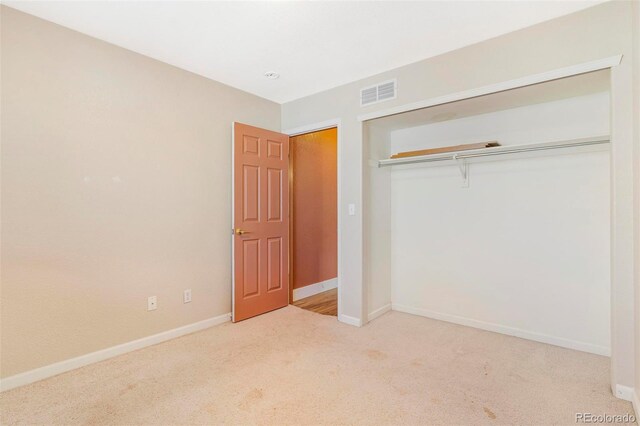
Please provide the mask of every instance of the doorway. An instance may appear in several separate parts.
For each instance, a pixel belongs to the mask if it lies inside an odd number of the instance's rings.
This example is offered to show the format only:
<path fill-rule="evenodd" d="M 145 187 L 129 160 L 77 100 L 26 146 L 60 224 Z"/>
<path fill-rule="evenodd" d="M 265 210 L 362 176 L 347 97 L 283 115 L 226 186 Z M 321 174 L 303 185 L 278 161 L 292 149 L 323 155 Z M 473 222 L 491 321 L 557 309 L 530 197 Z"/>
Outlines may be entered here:
<path fill-rule="evenodd" d="M 301 308 L 325 315 L 337 316 L 338 294 L 338 232 L 337 127 L 295 135 L 290 138 L 289 192 L 290 199 L 290 300 L 292 304 Z"/>
<path fill-rule="evenodd" d="M 235 122 L 233 126 L 232 173 L 232 321 L 236 322 L 286 306 L 291 303 L 311 311 L 327 315 L 339 316 L 339 234 L 338 121 L 332 125 L 293 130 L 285 134 Z M 291 151 L 290 140 L 295 146 Z"/>

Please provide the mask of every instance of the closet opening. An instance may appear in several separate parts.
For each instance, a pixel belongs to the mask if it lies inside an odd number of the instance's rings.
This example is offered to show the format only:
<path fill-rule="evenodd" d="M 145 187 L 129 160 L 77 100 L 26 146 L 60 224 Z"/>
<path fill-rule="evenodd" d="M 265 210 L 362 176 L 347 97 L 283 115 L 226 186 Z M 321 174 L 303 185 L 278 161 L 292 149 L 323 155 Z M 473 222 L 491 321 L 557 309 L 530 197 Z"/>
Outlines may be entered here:
<path fill-rule="evenodd" d="M 391 309 L 606 356 L 611 355 L 611 283 L 610 70 L 606 69 L 364 121 L 364 270 L 367 312 L 370 320 Z M 466 149 L 466 144 L 485 144 Z"/>
<path fill-rule="evenodd" d="M 290 196 L 290 303 L 297 307 L 324 315 L 338 316 L 338 176 L 337 165 L 338 131 L 337 126 L 320 130 L 290 136 L 289 192 Z"/>

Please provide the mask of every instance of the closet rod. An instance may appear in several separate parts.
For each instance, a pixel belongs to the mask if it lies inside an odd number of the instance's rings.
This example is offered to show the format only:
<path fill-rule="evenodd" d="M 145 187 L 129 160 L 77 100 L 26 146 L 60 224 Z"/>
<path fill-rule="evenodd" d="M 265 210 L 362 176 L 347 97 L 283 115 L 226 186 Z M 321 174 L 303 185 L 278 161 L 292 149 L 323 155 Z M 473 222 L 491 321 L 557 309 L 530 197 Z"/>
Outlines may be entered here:
<path fill-rule="evenodd" d="M 462 151 L 403 158 L 379 160 L 378 167 L 443 161 L 460 160 L 482 157 L 529 152 L 541 151 L 555 149 L 581 147 L 605 144 L 610 142 L 610 136 L 597 137 L 580 139 L 565 141 L 552 142 L 514 146 L 501 146 L 476 150 Z"/>

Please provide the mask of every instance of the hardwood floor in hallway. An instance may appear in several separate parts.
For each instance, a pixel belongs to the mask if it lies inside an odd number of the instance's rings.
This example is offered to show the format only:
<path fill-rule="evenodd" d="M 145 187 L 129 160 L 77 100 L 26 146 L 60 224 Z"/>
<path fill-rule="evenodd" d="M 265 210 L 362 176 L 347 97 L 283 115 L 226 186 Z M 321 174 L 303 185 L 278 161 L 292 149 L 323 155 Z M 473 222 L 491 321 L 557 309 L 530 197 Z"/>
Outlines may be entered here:
<path fill-rule="evenodd" d="M 307 310 L 325 315 L 337 316 L 337 289 L 333 289 L 296 301 L 291 304 L 295 306 Z"/>

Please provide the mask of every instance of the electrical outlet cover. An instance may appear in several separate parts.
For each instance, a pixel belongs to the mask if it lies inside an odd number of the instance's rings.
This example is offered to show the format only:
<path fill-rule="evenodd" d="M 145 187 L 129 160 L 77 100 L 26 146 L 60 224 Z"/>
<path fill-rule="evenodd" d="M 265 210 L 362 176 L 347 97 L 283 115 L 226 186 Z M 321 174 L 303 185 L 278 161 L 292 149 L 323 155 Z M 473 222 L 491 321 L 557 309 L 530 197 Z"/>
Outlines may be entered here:
<path fill-rule="evenodd" d="M 156 310 L 157 308 L 157 296 L 150 296 L 148 299 L 148 311 Z"/>

